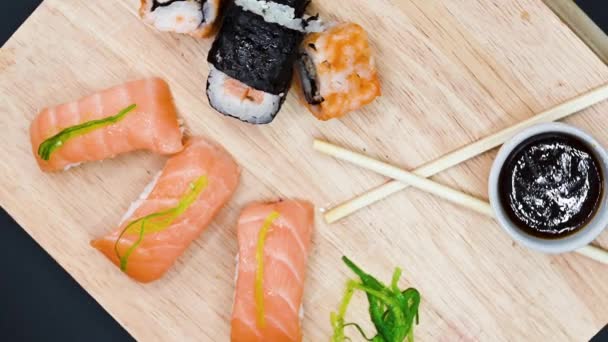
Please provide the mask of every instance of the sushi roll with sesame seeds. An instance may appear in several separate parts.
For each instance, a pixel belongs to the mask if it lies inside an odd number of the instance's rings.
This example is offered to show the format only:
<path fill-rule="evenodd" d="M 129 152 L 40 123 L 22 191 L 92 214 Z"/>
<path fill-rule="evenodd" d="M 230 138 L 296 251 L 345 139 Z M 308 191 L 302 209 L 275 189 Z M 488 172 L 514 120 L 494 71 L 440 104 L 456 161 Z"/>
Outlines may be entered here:
<path fill-rule="evenodd" d="M 381 89 L 367 35 L 362 27 L 353 23 L 342 23 L 329 28 L 322 32 L 309 34 L 305 37 L 300 49 L 296 68 L 306 104 L 310 111 L 320 120 L 327 120 L 341 117 L 347 113 L 358 109 L 368 104 L 381 94 Z"/>
<path fill-rule="evenodd" d="M 161 31 L 172 32 L 186 34 L 199 38 L 207 37 L 211 35 L 214 31 L 215 24 L 220 16 L 220 4 L 221 0 L 141 0 L 141 4 L 139 13 L 143 21 Z"/>
<path fill-rule="evenodd" d="M 298 48 L 302 41 L 308 21 L 300 16 L 309 0 L 284 0 L 280 3 L 270 1 L 248 0 L 235 0 L 225 11 L 223 23 L 208 55 L 210 70 L 207 82 L 207 95 L 211 106 L 221 113 L 254 124 L 266 124 L 272 122 L 280 109 L 290 88 Z"/>

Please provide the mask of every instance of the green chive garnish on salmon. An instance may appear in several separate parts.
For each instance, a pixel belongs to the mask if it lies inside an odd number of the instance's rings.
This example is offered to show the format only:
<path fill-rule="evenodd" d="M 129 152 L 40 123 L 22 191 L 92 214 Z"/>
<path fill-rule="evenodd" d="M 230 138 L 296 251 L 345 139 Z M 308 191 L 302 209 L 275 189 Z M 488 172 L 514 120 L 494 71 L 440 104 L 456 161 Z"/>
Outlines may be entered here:
<path fill-rule="evenodd" d="M 160 232 L 166 229 L 196 201 L 199 196 L 208 185 L 208 180 L 206 176 L 201 176 L 189 186 L 188 192 L 182 197 L 177 206 L 155 213 L 142 217 L 128 224 L 119 236 L 114 246 L 116 254 L 120 261 L 120 267 L 123 272 L 126 270 L 129 257 L 141 243 L 146 235 L 149 234 Z M 122 256 L 118 249 L 118 245 L 124 234 L 138 234 L 138 239 L 128 249 Z"/>
<path fill-rule="evenodd" d="M 188 137 L 184 150 L 168 158 L 162 171 L 145 187 L 143 191 L 131 205 L 120 223 L 110 231 L 92 240 L 90 245 L 102 253 L 125 274 L 137 281 L 147 283 L 160 279 L 172 268 L 180 257 L 209 226 L 213 220 L 234 194 L 239 183 L 240 169 L 233 157 L 220 145 L 213 141 L 200 137 Z M 251 282 L 252 288 L 254 283 L 253 278 Z"/>
<path fill-rule="evenodd" d="M 63 130 L 41 143 L 38 149 L 38 154 L 42 160 L 48 161 L 52 153 L 64 145 L 68 141 L 73 138 L 86 134 L 93 131 L 116 123 L 124 119 L 127 114 L 134 110 L 138 105 L 133 104 L 123 109 L 116 115 L 96 120 L 85 122 L 81 124 L 69 127 Z"/>
<path fill-rule="evenodd" d="M 279 218 L 280 214 L 276 211 L 272 211 L 265 220 L 259 233 L 256 249 L 256 261 L 257 265 L 255 279 L 255 292 L 256 314 L 256 322 L 259 327 L 264 327 L 265 323 L 264 302 L 264 289 L 263 285 L 264 269 L 264 247 L 267 235 L 274 221 Z"/>

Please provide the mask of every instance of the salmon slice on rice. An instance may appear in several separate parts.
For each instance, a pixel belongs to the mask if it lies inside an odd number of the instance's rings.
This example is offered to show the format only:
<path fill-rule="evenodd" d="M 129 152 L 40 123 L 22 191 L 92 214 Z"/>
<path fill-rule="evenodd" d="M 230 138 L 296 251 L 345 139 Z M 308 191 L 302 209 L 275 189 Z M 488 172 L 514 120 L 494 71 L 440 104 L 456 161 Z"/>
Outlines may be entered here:
<path fill-rule="evenodd" d="M 236 342 L 271 341 L 275 342 L 292 341 L 301 341 L 302 337 L 301 325 L 302 305 L 306 275 L 307 261 L 311 248 L 311 242 L 314 225 L 314 208 L 309 202 L 297 200 L 285 200 L 274 203 L 253 203 L 243 210 L 238 221 L 237 235 L 239 249 L 236 286 L 231 325 L 231 341 Z"/>
<path fill-rule="evenodd" d="M 186 249 L 206 228 L 218 212 L 231 198 L 239 183 L 240 168 L 229 153 L 219 145 L 204 138 L 190 138 L 183 151 L 169 159 L 161 173 L 130 208 L 118 227 L 106 235 L 92 241 L 91 244 L 131 277 L 140 282 L 149 282 L 160 279 Z"/>
<path fill-rule="evenodd" d="M 44 109 L 36 116 L 30 126 L 30 136 L 33 153 L 40 168 L 44 171 L 59 171 L 83 162 L 98 161 L 136 150 L 146 150 L 160 154 L 173 154 L 183 150 L 182 136 L 176 110 L 169 87 L 166 82 L 158 78 L 150 78 L 126 83 L 94 94 L 76 101 Z M 82 134 L 75 134 L 69 130 L 80 125 L 84 127 L 89 123 L 102 122 L 121 112 L 125 115 L 119 120 L 89 130 Z M 59 139 L 49 156 L 40 155 L 41 145 L 60 134 L 66 133 L 64 141 Z M 124 111 L 130 109 L 129 113 Z"/>

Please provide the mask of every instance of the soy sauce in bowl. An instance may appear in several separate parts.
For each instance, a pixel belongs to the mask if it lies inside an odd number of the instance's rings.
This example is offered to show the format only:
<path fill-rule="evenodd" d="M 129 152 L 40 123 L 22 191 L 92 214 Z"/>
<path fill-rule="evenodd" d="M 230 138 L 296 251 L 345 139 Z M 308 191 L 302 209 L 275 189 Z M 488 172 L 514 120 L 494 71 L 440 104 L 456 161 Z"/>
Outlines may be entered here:
<path fill-rule="evenodd" d="M 576 137 L 560 133 L 544 133 L 529 138 L 516 147 L 507 158 L 498 178 L 499 195 L 506 214 L 514 224 L 527 234 L 544 239 L 558 239 L 572 235 L 587 225 L 593 218 L 601 203 L 604 182 L 599 162 L 589 147 Z"/>

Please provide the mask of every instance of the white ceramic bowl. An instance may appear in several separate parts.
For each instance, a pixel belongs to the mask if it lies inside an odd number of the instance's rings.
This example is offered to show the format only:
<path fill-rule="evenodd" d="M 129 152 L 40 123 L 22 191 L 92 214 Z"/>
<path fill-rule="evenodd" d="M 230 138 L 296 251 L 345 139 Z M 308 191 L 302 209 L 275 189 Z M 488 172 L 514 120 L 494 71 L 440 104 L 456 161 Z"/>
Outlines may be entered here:
<path fill-rule="evenodd" d="M 518 133 L 500 149 L 492 167 L 489 179 L 489 197 L 498 222 L 503 229 L 517 242 L 527 247 L 541 252 L 553 254 L 569 252 L 580 248 L 592 242 L 608 225 L 608 153 L 593 137 L 581 130 L 572 126 L 560 123 L 547 123 L 533 126 Z M 507 215 L 503 206 L 499 193 L 499 176 L 505 162 L 516 147 L 529 138 L 540 134 L 553 132 L 564 133 L 577 138 L 584 142 L 592 151 L 599 162 L 603 178 L 603 192 L 600 206 L 592 220 L 583 228 L 571 235 L 560 239 L 543 239 L 527 234 L 516 226 Z"/>

